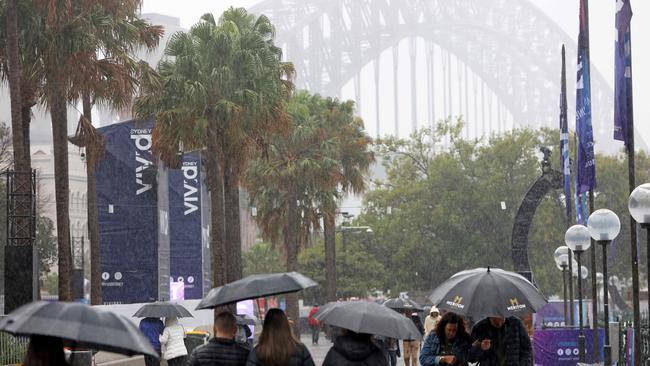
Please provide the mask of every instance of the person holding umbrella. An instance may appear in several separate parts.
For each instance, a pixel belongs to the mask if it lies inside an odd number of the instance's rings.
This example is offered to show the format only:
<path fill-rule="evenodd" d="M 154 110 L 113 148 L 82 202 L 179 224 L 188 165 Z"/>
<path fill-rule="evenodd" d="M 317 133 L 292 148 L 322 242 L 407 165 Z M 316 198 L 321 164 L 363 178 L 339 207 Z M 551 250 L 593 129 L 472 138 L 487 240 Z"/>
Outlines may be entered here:
<path fill-rule="evenodd" d="M 474 341 L 470 353 L 470 361 L 475 362 L 479 362 L 479 366 L 532 366 L 532 349 L 531 342 L 526 329 L 522 322 L 516 317 L 489 317 L 480 321 L 473 327 L 471 337 Z"/>
<path fill-rule="evenodd" d="M 51 366 L 67 365 L 63 349 L 63 343 L 61 339 L 55 337 L 43 336 L 38 336 L 36 335 L 31 337 L 27 352 L 26 353 L 22 363 L 23 366 Z"/>
<path fill-rule="evenodd" d="M 447 312 L 438 323 L 436 328 L 427 336 L 423 347 L 420 354 L 419 360 L 422 366 L 447 365 L 466 365 L 468 360 L 468 355 L 471 345 L 471 339 L 465 328 L 463 318 L 455 313 L 451 312 Z"/>
<path fill-rule="evenodd" d="M 143 354 L 151 356 L 155 359 L 158 355 L 150 343 L 133 323 L 129 319 L 106 310 L 102 310 L 83 304 L 78 303 L 37 301 L 22 306 L 0 320 L 0 331 L 19 336 L 31 336 L 30 346 L 24 361 L 25 365 L 66 365 L 66 361 L 62 360 L 63 346 L 79 349 L 101 350 L 130 356 Z"/>
<path fill-rule="evenodd" d="M 235 341 L 235 336 L 237 332 L 237 319 L 233 314 L 227 311 L 223 311 L 216 316 L 214 320 L 214 337 L 206 344 L 198 347 L 193 350 L 187 363 L 188 366 L 209 366 L 213 365 L 230 366 L 245 366 L 250 351 L 247 345 L 239 343 Z"/>
<path fill-rule="evenodd" d="M 188 353 L 184 343 L 185 333 L 185 329 L 178 321 L 176 317 L 167 317 L 165 320 L 165 327 L 163 333 L 160 337 L 160 341 L 163 359 L 167 360 L 168 366 L 181 366 L 185 364 Z"/>
<path fill-rule="evenodd" d="M 388 366 L 387 360 L 383 353 L 372 341 L 372 337 L 370 334 L 358 333 L 342 328 L 342 334 L 336 340 L 333 347 L 327 353 L 322 366 L 354 366 L 361 365 Z"/>
<path fill-rule="evenodd" d="M 286 314 L 280 309 L 275 308 L 269 310 L 266 315 L 264 320 L 262 332 L 257 345 L 249 355 L 246 366 L 315 366 L 314 362 L 309 351 L 306 346 L 296 339 L 293 333 Z"/>
<path fill-rule="evenodd" d="M 140 330 L 149 341 L 156 352 L 160 355 L 161 351 L 160 337 L 163 332 L 165 327 L 163 323 L 160 318 L 150 317 L 145 317 L 140 321 L 139 326 Z M 144 360 L 146 366 L 158 366 L 160 362 L 156 358 L 150 355 L 145 355 Z"/>
<path fill-rule="evenodd" d="M 417 366 L 418 355 L 420 348 L 420 340 L 405 339 L 403 341 L 404 357 L 404 361 L 406 366 Z M 424 333 L 424 329 L 418 313 L 414 312 L 410 314 L 410 317 L 416 327 L 422 335 Z M 408 316 L 409 314 L 404 314 Z"/>

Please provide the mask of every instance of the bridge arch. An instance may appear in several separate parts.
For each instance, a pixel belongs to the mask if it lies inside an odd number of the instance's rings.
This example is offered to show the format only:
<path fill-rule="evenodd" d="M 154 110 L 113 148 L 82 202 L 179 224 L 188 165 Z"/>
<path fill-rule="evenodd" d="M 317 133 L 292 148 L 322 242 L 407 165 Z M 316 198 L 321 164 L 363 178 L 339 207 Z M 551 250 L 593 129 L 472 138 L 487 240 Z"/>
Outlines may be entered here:
<path fill-rule="evenodd" d="M 266 0 L 252 7 L 251 12 L 268 15 L 276 26 L 277 40 L 297 69 L 297 87 L 328 95 L 340 96 L 342 87 L 354 79 L 355 94 L 360 104 L 359 75 L 364 67 L 373 63 L 375 70 L 375 104 L 378 130 L 385 127 L 379 120 L 378 88 L 380 75 L 378 66 L 381 54 L 387 50 L 399 53 L 399 43 L 405 39 L 423 39 L 427 46 L 424 52 L 428 58 L 435 49 L 453 55 L 459 64 L 457 70 L 465 67 L 478 78 L 512 117 L 517 126 L 557 126 L 560 82 L 560 46 L 566 44 L 568 65 L 575 64 L 576 46 L 572 38 L 551 19 L 528 0 L 513 1 L 499 0 L 460 0 L 452 2 L 441 0 Z M 612 141 L 613 91 L 598 71 L 592 67 L 592 96 L 594 134 L 596 141 Z M 475 124 L 486 124 L 484 116 L 468 121 L 480 136 L 495 132 L 495 127 L 488 125 L 482 129 Z M 405 121 L 398 116 L 398 102 L 395 98 L 395 121 L 399 121 L 400 131 L 408 131 L 417 126 L 418 121 Z M 423 77 L 432 81 L 434 66 L 427 64 L 427 70 L 410 70 L 412 81 Z M 460 91 L 445 94 L 465 103 L 471 90 Z M 621 149 L 619 145 L 596 143 L 597 149 L 611 151 Z M 427 105 L 429 121 L 441 118 L 443 114 L 431 112 L 433 106 Z M 427 100 L 432 101 L 439 96 L 433 95 L 432 89 L 427 90 Z M 449 102 L 452 115 L 465 114 L 462 107 L 454 111 Z M 568 94 L 569 105 L 575 105 L 574 92 Z M 569 67 L 568 81 L 573 79 L 575 67 Z M 416 102 L 411 101 L 412 119 L 417 108 Z M 397 80 L 395 67 L 392 76 L 396 83 L 409 81 Z M 411 54 L 411 67 L 415 64 Z M 437 63 L 434 55 L 431 62 Z"/>

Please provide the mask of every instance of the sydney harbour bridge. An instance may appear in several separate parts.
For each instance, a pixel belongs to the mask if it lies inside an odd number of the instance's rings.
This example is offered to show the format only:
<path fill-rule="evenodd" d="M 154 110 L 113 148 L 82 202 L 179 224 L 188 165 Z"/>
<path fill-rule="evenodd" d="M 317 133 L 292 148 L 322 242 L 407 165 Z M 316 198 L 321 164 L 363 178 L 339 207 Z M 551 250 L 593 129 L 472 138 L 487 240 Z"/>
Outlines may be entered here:
<path fill-rule="evenodd" d="M 575 105 L 575 71 L 576 43 L 556 23 L 529 1 L 481 0 L 266 0 L 252 7 L 251 12 L 267 15 L 276 26 L 277 43 L 282 47 L 286 58 L 294 63 L 297 73 L 297 87 L 330 96 L 341 97 L 346 87 L 356 101 L 369 131 L 376 136 L 390 134 L 405 137 L 415 129 L 426 126 L 435 127 L 435 121 L 448 117 L 462 116 L 466 123 L 463 133 L 466 138 L 482 137 L 520 127 L 558 127 L 561 58 L 560 53 L 562 43 L 567 47 L 569 120 L 575 120 L 570 107 Z M 592 96 L 594 136 L 598 150 L 613 151 L 621 148 L 612 142 L 613 90 L 592 64 Z"/>

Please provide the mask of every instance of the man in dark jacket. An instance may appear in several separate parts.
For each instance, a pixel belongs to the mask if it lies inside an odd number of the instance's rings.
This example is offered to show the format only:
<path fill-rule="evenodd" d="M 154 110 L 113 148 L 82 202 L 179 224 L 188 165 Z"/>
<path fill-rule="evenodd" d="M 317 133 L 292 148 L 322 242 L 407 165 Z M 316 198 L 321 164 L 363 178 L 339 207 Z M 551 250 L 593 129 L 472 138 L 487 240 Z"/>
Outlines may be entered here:
<path fill-rule="evenodd" d="M 222 312 L 215 317 L 214 326 L 214 337 L 206 344 L 195 349 L 190 356 L 187 366 L 206 366 L 210 365 L 231 366 L 244 366 L 248 357 L 250 351 L 247 345 L 235 342 L 235 338 L 237 331 L 237 322 L 235 316 L 229 312 Z"/>
<path fill-rule="evenodd" d="M 382 351 L 373 343 L 369 334 L 362 334 L 343 329 L 342 334 L 337 337 L 333 347 L 328 352 L 322 366 L 387 366 L 387 361 Z"/>
<path fill-rule="evenodd" d="M 471 337 L 474 342 L 470 351 L 469 362 L 479 362 L 479 366 L 532 366 L 532 351 L 531 342 L 526 329 L 521 321 L 515 317 L 502 318 L 496 317 L 489 317 L 478 322 L 472 329 Z"/>

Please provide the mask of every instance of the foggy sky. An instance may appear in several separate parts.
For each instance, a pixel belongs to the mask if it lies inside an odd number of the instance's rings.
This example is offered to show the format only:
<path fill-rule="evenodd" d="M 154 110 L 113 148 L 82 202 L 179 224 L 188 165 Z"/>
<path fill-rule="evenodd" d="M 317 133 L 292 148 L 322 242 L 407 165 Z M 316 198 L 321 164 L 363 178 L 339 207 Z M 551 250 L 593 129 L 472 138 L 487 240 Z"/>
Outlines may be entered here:
<path fill-rule="evenodd" d="M 635 103 L 635 125 L 644 141 L 650 141 L 650 126 L 645 122 L 650 111 L 650 103 L 644 103 L 650 93 L 650 87 L 647 82 L 650 78 L 650 71 L 643 65 L 650 65 L 650 53 L 646 44 L 641 36 L 650 30 L 650 1 L 642 1 L 638 0 L 631 2 L 634 13 L 632 21 L 634 97 Z M 592 67 L 599 71 L 613 89 L 614 57 L 614 24 L 615 0 L 593 0 L 589 3 L 590 19 L 591 56 Z M 217 16 L 230 6 L 236 6 L 248 8 L 260 2 L 255 0 L 189 0 L 185 1 L 171 0 L 145 0 L 142 9 L 143 13 L 154 12 L 180 17 L 182 27 L 189 28 L 204 13 L 211 12 Z M 531 3 L 551 18 L 575 41 L 578 33 L 578 0 L 518 0 Z M 573 78 L 569 75 L 569 89 L 574 87 Z M 403 110 L 408 110 L 408 104 L 400 100 L 400 104 L 405 103 Z M 558 95 L 548 96 L 557 100 Z M 342 96 L 352 98 L 351 94 Z"/>

